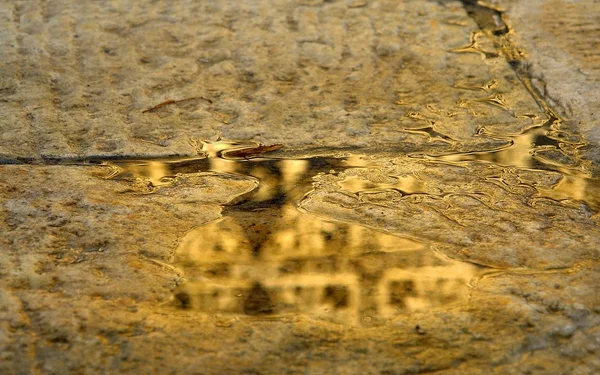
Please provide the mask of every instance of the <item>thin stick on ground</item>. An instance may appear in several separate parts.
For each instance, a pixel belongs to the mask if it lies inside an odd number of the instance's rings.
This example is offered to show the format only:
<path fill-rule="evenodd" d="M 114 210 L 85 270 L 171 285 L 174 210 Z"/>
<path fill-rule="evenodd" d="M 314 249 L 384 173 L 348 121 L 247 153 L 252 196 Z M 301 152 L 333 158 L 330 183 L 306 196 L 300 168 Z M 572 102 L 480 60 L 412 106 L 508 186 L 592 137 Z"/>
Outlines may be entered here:
<path fill-rule="evenodd" d="M 207 101 L 207 102 L 212 104 L 213 102 L 212 100 L 205 98 L 201 96 L 195 96 L 197 97 L 193 97 L 177 100 L 168 100 L 142 111 L 142 113 L 152 112 L 168 105 L 180 103 L 197 99 L 201 99 Z"/>

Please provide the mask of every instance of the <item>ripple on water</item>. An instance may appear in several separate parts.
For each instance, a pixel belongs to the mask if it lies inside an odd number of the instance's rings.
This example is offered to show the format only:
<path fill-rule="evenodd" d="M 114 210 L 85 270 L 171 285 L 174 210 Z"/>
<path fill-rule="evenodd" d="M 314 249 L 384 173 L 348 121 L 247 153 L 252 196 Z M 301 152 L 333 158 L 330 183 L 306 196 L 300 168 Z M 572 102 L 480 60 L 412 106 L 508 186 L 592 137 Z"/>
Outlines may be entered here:
<path fill-rule="evenodd" d="M 115 164 L 121 171 L 113 178 L 122 179 L 144 178 L 158 189 L 170 184 L 178 175 L 207 172 L 251 176 L 259 180 L 258 187 L 224 208 L 222 218 L 190 230 L 181 238 L 175 254 L 174 265 L 184 271 L 187 281 L 174 291 L 177 306 L 220 316 L 267 316 L 278 317 L 301 316 L 343 324 L 362 326 L 380 325 L 401 314 L 450 306 L 466 301 L 470 281 L 483 272 L 482 267 L 449 259 L 436 253 L 428 242 L 418 238 L 401 237 L 361 225 L 313 215 L 298 209 L 298 202 L 322 179 L 348 171 L 336 184 L 341 190 L 359 197 L 369 195 L 369 201 L 381 204 L 412 194 L 436 194 L 415 173 L 368 178 L 361 171 L 380 168 L 381 162 L 369 157 L 284 159 L 256 157 L 247 159 L 227 157 L 226 150 L 253 146 L 241 143 L 216 142 L 205 147 L 206 157 L 147 161 L 121 161 Z M 549 186 L 537 190 L 554 199 L 565 198 L 583 177 L 570 174 Z M 469 161 L 440 157 L 438 161 L 460 164 Z"/>

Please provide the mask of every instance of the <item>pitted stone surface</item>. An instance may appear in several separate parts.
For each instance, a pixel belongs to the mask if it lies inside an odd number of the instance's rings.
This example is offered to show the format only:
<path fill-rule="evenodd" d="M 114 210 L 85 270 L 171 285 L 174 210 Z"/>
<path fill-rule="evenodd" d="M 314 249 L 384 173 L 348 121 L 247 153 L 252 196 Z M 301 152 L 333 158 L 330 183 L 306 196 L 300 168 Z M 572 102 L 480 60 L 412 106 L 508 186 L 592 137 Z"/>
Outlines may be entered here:
<path fill-rule="evenodd" d="M 293 374 L 396 374 L 413 373 L 600 374 L 599 233 L 600 223 L 598 94 L 598 1 L 489 0 L 503 9 L 510 33 L 505 37 L 481 30 L 462 5 L 471 1 L 372 0 L 138 1 L 17 0 L 0 2 L 0 164 L 71 159 L 196 155 L 221 173 L 189 163 L 179 174 L 116 175 L 114 167 L 94 165 L 3 165 L 0 174 L 0 374 L 208 373 Z M 239 157 L 237 170 L 201 140 L 222 139 L 284 145 L 276 156 L 301 157 L 318 155 L 344 161 L 315 173 L 314 163 L 305 168 L 313 189 L 299 201 L 302 214 L 414 239 L 428 245 L 424 249 L 482 272 L 466 286 L 465 299 L 454 304 L 386 316 L 381 326 L 348 326 L 302 316 L 234 316 L 188 310 L 174 291 L 194 274 L 193 263 L 179 269 L 176 250 L 189 232 L 202 233 L 202 226 L 236 209 L 259 224 L 266 211 L 259 205 L 248 211 L 234 205 L 263 187 L 266 199 L 280 199 L 277 181 L 290 182 L 306 160 L 283 160 L 297 169 L 271 168 L 266 162 L 250 175 L 250 161 Z M 529 73 L 514 72 L 497 40 L 507 40 L 525 52 L 520 61 Z M 529 79 L 558 119 L 551 124 L 522 79 Z M 230 276 L 206 277 L 198 271 L 198 282 L 213 285 Z M 365 163 L 350 167 L 345 162 L 353 158 Z M 259 234 L 271 229 L 245 226 Z M 139 164 L 160 164 L 161 160 L 141 160 Z M 400 258 L 407 256 L 398 251 L 385 254 Z"/>
<path fill-rule="evenodd" d="M 440 152 L 485 150 L 507 144 L 476 135 L 481 127 L 492 133 L 520 133 L 546 119 L 503 58 L 498 56 L 483 35 L 475 35 L 477 27 L 458 2 L 439 3 L 418 1 L 328 2 L 283 1 L 244 2 L 223 0 L 208 3 L 132 1 L 73 2 L 57 0 L 51 1 L 15 1 L 5 5 L 0 15 L 2 75 L 0 86 L 1 133 L 0 154 L 4 159 L 50 157 L 54 158 L 94 156 L 196 154 L 196 139 L 213 138 L 220 134 L 229 139 L 250 139 L 268 143 L 282 143 L 291 148 L 346 147 L 394 147 L 399 150 Z M 458 143 L 402 130 L 430 127 Z M 143 113 L 161 102 L 195 98 Z"/>
<path fill-rule="evenodd" d="M 244 316 L 236 318 L 205 314 L 174 307 L 168 300 L 169 292 L 186 276 L 167 262 L 177 239 L 190 227 L 217 218 L 222 204 L 256 186 L 254 180 L 212 174 L 188 175 L 171 187 L 164 187 L 149 196 L 147 180 L 105 180 L 107 167 L 4 166 L 0 174 L 0 214 L 2 229 L 0 279 L 0 372 L 7 374 L 31 373 L 69 374 L 194 372 L 200 367 L 205 374 L 256 372 L 268 374 L 304 373 L 308 370 L 314 374 L 402 372 L 478 373 L 496 371 L 502 373 L 595 373 L 600 367 L 598 360 L 600 316 L 598 297 L 599 274 L 597 260 L 576 261 L 571 267 L 540 272 L 520 269 L 492 271 L 473 281 L 469 300 L 451 308 L 430 309 L 394 318 L 381 327 L 358 329 L 301 317 L 277 319 Z M 538 179 L 544 185 L 553 183 L 556 175 Z M 451 184 L 451 178 L 437 177 L 442 183 Z M 519 177 L 532 177 L 525 171 Z"/>

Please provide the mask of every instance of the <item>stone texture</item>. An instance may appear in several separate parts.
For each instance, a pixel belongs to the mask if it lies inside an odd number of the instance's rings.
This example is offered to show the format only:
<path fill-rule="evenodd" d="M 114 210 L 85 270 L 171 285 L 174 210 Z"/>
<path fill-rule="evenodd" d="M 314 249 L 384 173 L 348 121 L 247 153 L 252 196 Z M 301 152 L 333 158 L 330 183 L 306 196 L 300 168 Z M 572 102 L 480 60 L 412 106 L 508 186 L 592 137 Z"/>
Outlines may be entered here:
<path fill-rule="evenodd" d="M 302 373 L 306 371 L 317 374 L 356 373 L 413 373 L 437 371 L 444 373 L 595 373 L 600 367 L 598 360 L 600 315 L 597 261 L 579 261 L 561 270 L 534 272 L 522 270 L 491 272 L 475 280 L 468 300 L 452 308 L 434 309 L 392 319 L 382 328 L 358 329 L 302 318 L 272 319 L 257 317 L 228 318 L 179 309 L 168 303 L 170 292 L 183 276 L 166 262 L 178 238 L 188 228 L 218 217 L 221 204 L 257 186 L 252 178 L 239 178 L 225 183 L 226 175 L 190 175 L 171 187 L 160 187 L 153 196 L 146 193 L 148 185 L 135 180 L 105 180 L 109 167 L 42 167 L 4 166 L 0 174 L 3 230 L 0 307 L 2 326 L 0 340 L 1 369 L 3 373 L 167 373 Z M 188 192 L 186 199 L 163 201 L 178 189 Z M 212 189 L 215 184 L 228 190 Z M 72 189 L 62 189 L 68 181 Z"/>
<path fill-rule="evenodd" d="M 280 1 L 243 2 L 222 0 L 208 3 L 132 1 L 79 2 L 55 0 L 6 2 L 0 15 L 2 74 L 0 85 L 1 134 L 0 155 L 3 159 L 76 158 L 123 155 L 195 155 L 197 138 L 214 138 L 220 133 L 228 139 L 248 139 L 269 143 L 284 143 L 288 148 L 385 147 L 403 151 L 450 152 L 484 150 L 507 145 L 476 134 L 481 127 L 494 134 L 518 133 L 544 122 L 545 117 L 503 58 L 498 56 L 484 34 L 474 34 L 477 28 L 458 2 L 387 1 L 358 3 L 341 1 L 325 2 Z M 430 127 L 454 141 L 405 130 Z M 168 100 L 192 98 L 148 112 L 142 112 Z"/>
<path fill-rule="evenodd" d="M 207 175 L 189 175 L 178 179 L 172 187 L 164 188 L 157 194 L 149 194 L 149 183 L 140 180 L 116 181 L 103 179 L 109 168 L 55 167 L 40 168 L 5 166 L 2 170 L 2 189 L 5 193 L 1 211 L 3 239 L 3 273 L 16 275 L 10 282 L 23 288 L 59 290 L 63 294 L 109 295 L 113 297 L 123 294 L 132 299 L 140 291 L 147 297 L 157 292 L 155 301 L 166 298 L 167 289 L 149 287 L 147 279 L 157 276 L 136 271 L 123 273 L 122 266 L 140 269 L 146 257 L 166 261 L 175 246 L 180 232 L 218 217 L 223 203 L 256 187 L 256 180 L 249 177 L 245 179 Z M 215 189 L 215 181 L 225 178 L 229 181 Z M 80 278 L 84 274 L 92 275 L 93 280 Z M 139 285 L 131 290 L 131 282 Z M 174 189 L 178 197 L 172 197 Z M 163 280 L 165 287 L 170 281 Z M 157 219 L 162 223 L 157 227 Z"/>
<path fill-rule="evenodd" d="M 598 47 L 600 40 L 600 3 L 594 0 L 572 1 L 543 0 L 527 1 L 501 0 L 494 2 L 505 9 L 506 19 L 513 29 L 515 41 L 526 51 L 529 71 L 533 82 L 544 97 L 566 120 L 565 125 L 577 131 L 589 143 L 583 151 L 585 157 L 595 162 L 597 170 L 600 159 L 600 110 L 600 54 Z"/>
<path fill-rule="evenodd" d="M 450 165 L 433 162 L 425 163 L 406 158 L 390 159 L 387 167 L 349 169 L 335 176 L 325 175 L 317 177 L 318 187 L 299 205 L 310 212 L 344 221 L 356 222 L 396 234 L 433 241 L 441 246 L 441 251 L 454 258 L 496 268 L 512 267 L 549 268 L 567 267 L 584 259 L 599 259 L 600 234 L 597 202 L 584 203 L 573 199 L 574 195 L 550 197 L 543 192 L 558 184 L 562 177 L 559 173 L 513 168 L 494 167 L 486 163 L 466 163 L 462 165 Z M 418 183 L 418 189 L 405 193 L 392 189 L 363 188 L 352 194 L 343 185 L 349 178 L 360 181 L 360 186 L 376 186 L 384 182 L 393 187 L 404 176 L 411 175 Z M 583 190 L 585 196 L 599 197 L 598 180 L 584 181 L 578 188 Z"/>
<path fill-rule="evenodd" d="M 87 374 L 125 373 L 376 374 L 440 373 L 445 374 L 595 374 L 600 372 L 599 166 L 598 85 L 598 2 L 591 0 L 492 0 L 503 12 L 484 7 L 482 17 L 464 10 L 474 1 L 321 1 L 108 1 L 0 1 L 0 168 L 0 373 Z M 330 323 L 305 316 L 236 316 L 185 309 L 173 294 L 196 271 L 179 266 L 176 251 L 188 232 L 202 233 L 202 226 L 227 214 L 233 203 L 290 175 L 264 167 L 263 174 L 214 172 L 187 167 L 174 176 L 159 160 L 143 160 L 126 175 L 114 165 L 43 165 L 58 160 L 186 155 L 217 157 L 217 150 L 200 141 L 224 137 L 253 148 L 257 142 L 285 144 L 276 156 L 363 156 L 366 164 L 308 170 L 311 188 L 299 204 L 304 214 L 409 237 L 456 262 L 481 271 L 469 284 L 468 296 L 455 304 L 395 315 L 380 326 L 365 327 Z M 260 216 L 262 207 L 252 208 L 237 215 L 243 218 Z M 509 34 L 498 33 L 506 21 Z M 366 261 L 370 254 L 352 254 Z M 151 164 L 157 173 L 144 173 Z M 5 165 L 24 162 L 37 165 Z"/>

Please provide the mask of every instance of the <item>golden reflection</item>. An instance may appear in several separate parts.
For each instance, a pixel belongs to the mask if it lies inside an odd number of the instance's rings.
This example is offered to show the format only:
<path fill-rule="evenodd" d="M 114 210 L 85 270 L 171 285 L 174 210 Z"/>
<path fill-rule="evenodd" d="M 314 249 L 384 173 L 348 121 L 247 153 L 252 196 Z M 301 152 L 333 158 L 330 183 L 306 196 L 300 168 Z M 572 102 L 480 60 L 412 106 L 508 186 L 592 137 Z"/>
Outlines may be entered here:
<path fill-rule="evenodd" d="M 368 326 L 382 324 L 400 314 L 441 307 L 464 301 L 468 292 L 467 285 L 480 269 L 473 265 L 441 258 L 424 243 L 395 236 L 358 225 L 327 220 L 299 211 L 297 207 L 298 200 L 310 190 L 315 176 L 353 168 L 356 175 L 349 175 L 338 184 L 348 192 L 363 194 L 391 191 L 390 197 L 426 192 L 425 183 L 413 175 L 383 176 L 386 183 L 373 182 L 359 174 L 366 167 L 374 168 L 362 156 L 345 159 L 327 158 L 312 158 L 297 160 L 258 158 L 247 160 L 223 160 L 218 154 L 229 147 L 240 148 L 238 143 L 216 143 L 204 150 L 213 157 L 174 161 L 126 162 L 115 163 L 122 171 L 114 178 L 127 179 L 145 178 L 158 187 L 167 183 L 164 177 L 196 172 L 234 173 L 257 178 L 260 182 L 257 189 L 223 208 L 223 217 L 187 232 L 180 241 L 175 254 L 175 264 L 185 272 L 186 282 L 173 291 L 180 306 L 211 314 L 234 315 L 301 315 L 343 324 Z M 538 167 L 530 152 L 536 143 L 546 146 L 554 141 L 541 129 L 535 129 L 516 138 L 513 147 L 495 153 L 446 156 L 437 159 L 456 163 L 468 160 L 486 160 L 498 165 L 532 168 Z M 581 200 L 600 195 L 594 181 L 573 173 L 563 173 L 563 179 L 553 187 L 537 188 L 538 196 L 559 200 L 568 199 Z M 598 208 L 597 200 L 591 206 Z"/>
<path fill-rule="evenodd" d="M 289 191 L 293 190 L 306 172 L 309 165 L 308 161 L 304 160 L 281 160 L 280 164 L 281 168 L 282 182 L 285 189 Z"/>
<path fill-rule="evenodd" d="M 489 96 L 482 98 L 478 98 L 472 99 L 475 101 L 485 103 L 496 106 L 505 110 L 509 110 L 509 107 L 505 99 L 502 95 L 496 93 Z"/>
<path fill-rule="evenodd" d="M 274 176 L 269 169 L 261 167 L 257 167 L 252 170 L 252 175 L 260 180 L 260 184 L 254 196 L 254 200 L 262 201 L 269 200 L 275 194 L 277 189 L 280 182 L 278 178 L 280 176 Z"/>
<path fill-rule="evenodd" d="M 539 194 L 541 197 L 553 199 L 559 201 L 572 200 L 580 202 L 586 202 L 593 212 L 597 212 L 600 208 L 600 181 L 597 179 L 591 179 L 585 176 L 564 174 L 560 181 L 554 186 L 550 188 L 538 188 Z"/>
<path fill-rule="evenodd" d="M 497 53 L 493 52 L 488 52 L 483 50 L 478 39 L 484 35 L 480 32 L 471 32 L 469 39 L 469 44 L 452 50 L 449 52 L 458 53 L 475 53 L 480 55 L 482 59 L 486 59 L 488 57 L 497 57 Z"/>
<path fill-rule="evenodd" d="M 362 192 L 366 190 L 371 190 L 376 191 L 392 189 L 397 190 L 405 194 L 424 193 L 426 189 L 424 182 L 420 180 L 413 175 L 406 175 L 402 176 L 388 176 L 396 179 L 396 183 L 376 183 L 359 176 L 349 176 L 337 184 L 343 189 L 355 193 Z"/>
<path fill-rule="evenodd" d="M 210 158 L 210 169 L 213 171 L 218 171 L 224 173 L 236 173 L 238 168 L 238 163 L 232 162 L 233 161 L 217 158 Z"/>
<path fill-rule="evenodd" d="M 295 160 L 263 160 L 241 161 L 238 170 L 261 180 L 261 185 L 247 201 L 224 209 L 224 217 L 188 232 L 182 239 L 176 251 L 175 264 L 186 273 L 187 281 L 174 292 L 180 305 L 207 313 L 234 315 L 294 314 L 344 324 L 369 326 L 383 323 L 400 313 L 432 308 L 463 301 L 467 292 L 467 284 L 477 271 L 476 266 L 457 264 L 440 258 L 423 244 L 414 240 L 399 237 L 354 224 L 330 221 L 299 211 L 295 201 L 310 189 L 313 175 L 340 166 L 317 159 Z M 418 190 L 420 182 L 412 176 L 401 176 L 393 186 L 409 191 Z M 407 285 L 411 286 L 409 291 L 401 291 Z"/>
<path fill-rule="evenodd" d="M 231 149 L 246 147 L 254 147 L 258 146 L 258 143 L 250 141 L 241 142 L 229 141 L 221 141 L 221 140 L 213 142 L 207 140 L 202 142 L 202 146 L 201 151 L 207 156 L 211 158 L 217 158 L 220 154 L 220 152 Z"/>
<path fill-rule="evenodd" d="M 457 163 L 468 161 L 485 161 L 498 165 L 531 169 L 554 170 L 560 173 L 563 177 L 557 185 L 547 189 L 537 188 L 538 196 L 560 201 L 568 199 L 587 202 L 593 210 L 599 207 L 595 194 L 590 194 L 597 184 L 597 179 L 591 178 L 582 166 L 582 161 L 576 158 L 570 161 L 576 166 L 562 164 L 558 161 L 551 161 L 535 156 L 535 151 L 544 150 L 554 150 L 560 151 L 562 147 L 575 147 L 581 144 L 579 140 L 573 143 L 561 139 L 573 136 L 566 132 L 553 130 L 551 126 L 542 126 L 533 128 L 523 134 L 512 137 L 513 145 L 498 151 L 466 154 L 458 154 L 441 156 L 434 159 Z"/>
<path fill-rule="evenodd" d="M 197 262 L 211 263 L 230 262 L 243 258 L 250 253 L 249 244 L 244 239 L 242 228 L 231 218 L 225 217 L 212 222 L 208 225 L 191 230 L 181 239 L 178 248 L 178 255 L 184 264 L 193 264 Z"/>
<path fill-rule="evenodd" d="M 439 307 L 467 297 L 468 291 L 464 286 L 468 284 L 475 275 L 477 268 L 471 264 L 450 261 L 442 266 L 426 266 L 419 268 L 391 268 L 384 271 L 378 285 L 380 291 L 378 302 L 379 310 L 383 316 L 392 317 L 400 312 L 412 312 Z"/>
<path fill-rule="evenodd" d="M 291 204 L 284 204 L 281 208 L 256 212 L 253 221 L 252 216 L 237 217 L 233 211 L 229 216 L 188 232 L 177 249 L 176 265 L 182 269 L 189 280 L 175 292 L 180 301 L 185 300 L 185 306 L 208 313 L 231 314 L 298 314 L 339 323 L 355 325 L 370 325 L 382 323 L 398 314 L 433 308 L 463 301 L 467 293 L 467 284 L 479 269 L 475 266 L 441 259 L 421 243 L 351 224 L 327 221 L 299 211 Z M 261 214 L 277 218 L 273 221 L 264 219 Z M 362 319 L 365 315 L 372 318 L 367 323 Z M 270 228 L 257 228 L 268 223 Z"/>
<path fill-rule="evenodd" d="M 168 165 L 163 161 L 140 161 L 127 164 L 127 173 L 120 172 L 117 176 L 119 178 L 137 178 L 149 181 L 154 186 L 160 186 L 166 184 L 164 177 L 168 175 Z"/>

